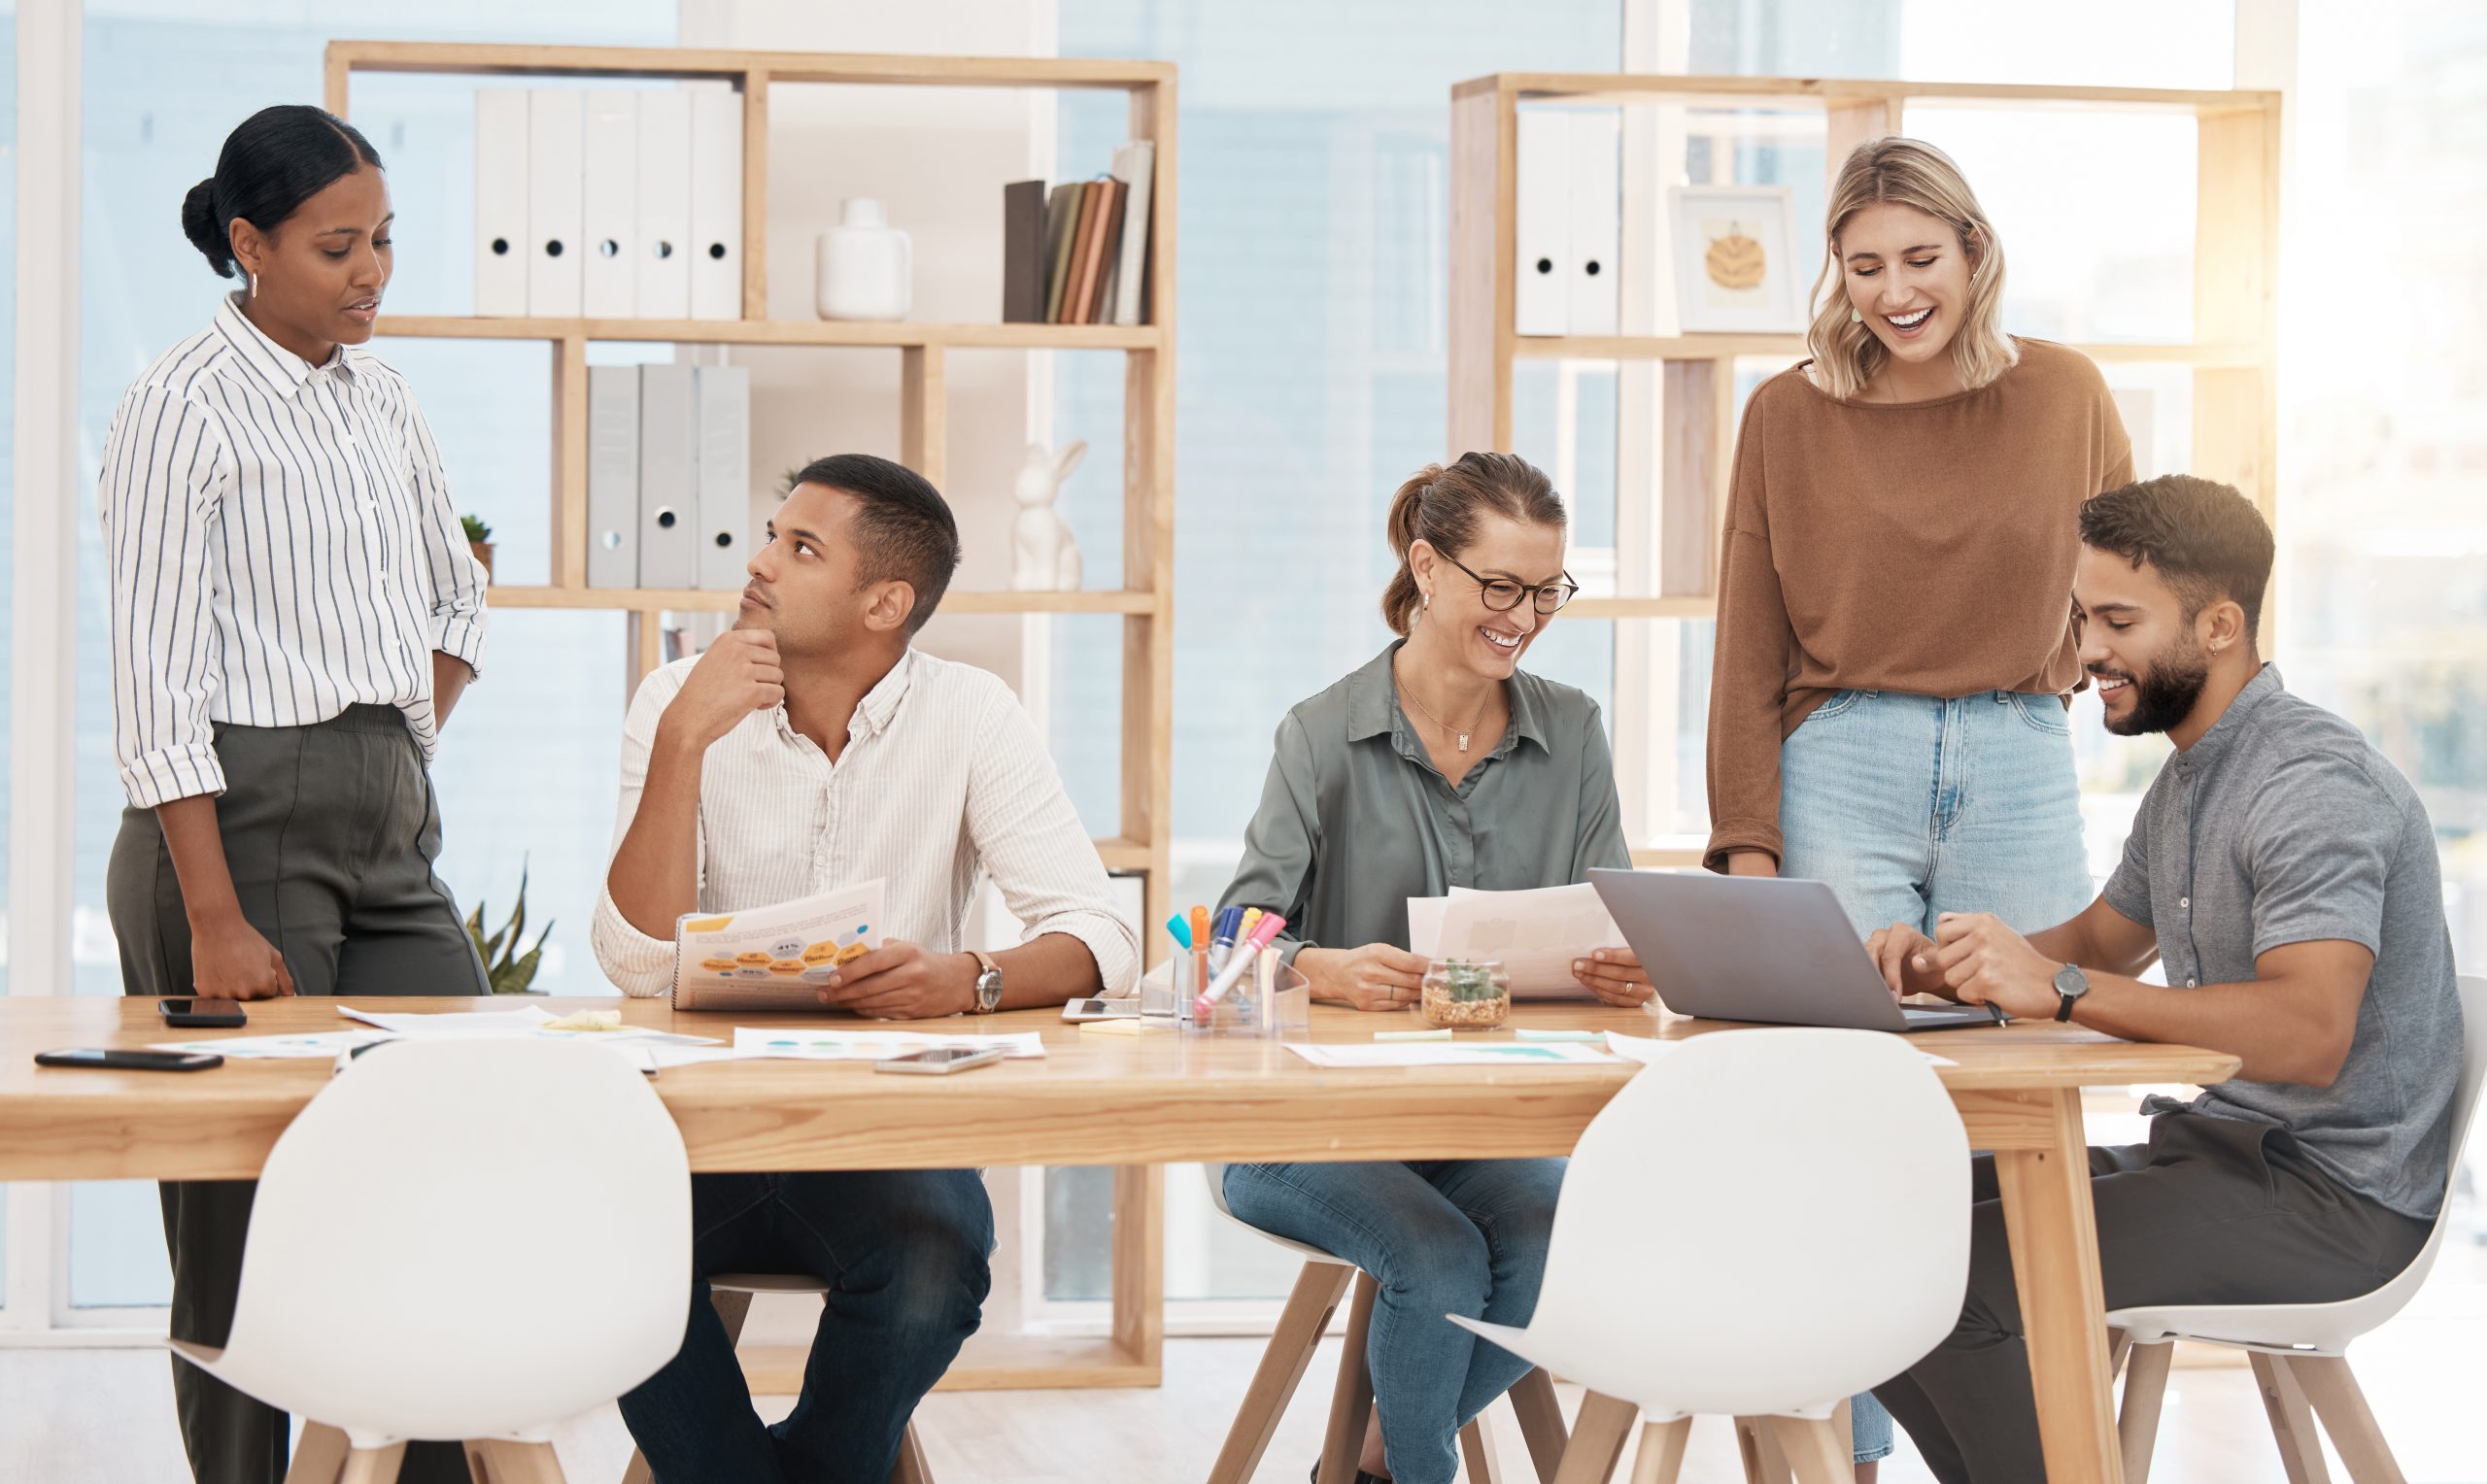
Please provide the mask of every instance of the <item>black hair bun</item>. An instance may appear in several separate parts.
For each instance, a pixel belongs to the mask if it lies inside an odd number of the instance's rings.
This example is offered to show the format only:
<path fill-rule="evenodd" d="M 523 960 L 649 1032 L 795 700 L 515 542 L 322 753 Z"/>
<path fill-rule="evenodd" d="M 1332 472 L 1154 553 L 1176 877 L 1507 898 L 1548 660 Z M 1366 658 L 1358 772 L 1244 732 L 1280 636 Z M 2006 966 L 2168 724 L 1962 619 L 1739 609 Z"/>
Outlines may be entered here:
<path fill-rule="evenodd" d="M 227 232 L 215 208 L 213 179 L 201 181 L 187 192 L 182 207 L 182 224 L 187 237 L 221 277 L 231 278 L 236 270 Z"/>

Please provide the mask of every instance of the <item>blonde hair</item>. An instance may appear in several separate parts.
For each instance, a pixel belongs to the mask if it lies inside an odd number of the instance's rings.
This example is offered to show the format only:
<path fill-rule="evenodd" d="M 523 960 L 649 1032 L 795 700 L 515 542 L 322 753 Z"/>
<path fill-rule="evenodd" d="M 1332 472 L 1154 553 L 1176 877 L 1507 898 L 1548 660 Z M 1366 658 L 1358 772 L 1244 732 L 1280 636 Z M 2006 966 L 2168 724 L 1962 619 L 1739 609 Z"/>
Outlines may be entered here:
<path fill-rule="evenodd" d="M 1958 165 L 1939 150 L 1922 141 L 1889 135 L 1858 146 L 1847 158 L 1830 189 L 1826 211 L 1824 265 L 1814 290 L 1815 315 L 1807 334 L 1813 380 L 1823 391 L 1843 399 L 1858 395 L 1890 354 L 1868 326 L 1853 319 L 1838 237 L 1852 216 L 1868 205 L 1888 202 L 1915 208 L 1950 224 L 1958 234 L 1974 270 L 1966 310 L 1948 349 L 1963 383 L 1971 390 L 1990 384 L 2017 362 L 2018 350 L 1998 323 L 2005 264 L 2002 245 Z"/>

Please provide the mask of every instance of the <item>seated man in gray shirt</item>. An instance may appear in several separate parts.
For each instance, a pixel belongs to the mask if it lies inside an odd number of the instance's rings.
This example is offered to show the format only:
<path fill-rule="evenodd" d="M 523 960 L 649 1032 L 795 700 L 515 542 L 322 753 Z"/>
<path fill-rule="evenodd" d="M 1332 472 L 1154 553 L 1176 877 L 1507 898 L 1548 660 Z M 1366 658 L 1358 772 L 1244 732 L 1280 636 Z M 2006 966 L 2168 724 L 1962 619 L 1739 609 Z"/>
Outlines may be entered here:
<path fill-rule="evenodd" d="M 2171 475 L 2100 494 L 2085 504 L 2075 591 L 2084 664 L 2099 688 L 2111 732 L 2166 732 L 2177 749 L 2147 793 L 2118 868 L 2100 897 L 2070 922 L 2024 937 L 1992 916 L 1944 917 L 1934 942 L 1904 924 L 1876 933 L 1869 945 L 1894 993 L 1931 992 L 2033 1019 L 2054 1017 L 2130 1040 L 2193 1044 L 2241 1057 L 2240 1074 L 2187 1103 L 2154 1097 L 2148 1145 L 2089 1150 L 2107 1304 L 2325 1302 L 2366 1295 L 2398 1273 L 2423 1247 L 2446 1187 L 2450 1114 L 2464 1039 L 2434 830 L 2410 784 L 2348 724 L 2287 691 L 2254 640 L 2274 544 L 2258 511 L 2231 487 Z M 1979 1159 L 1969 1286 L 1960 1323 L 1945 1345 L 1877 1392 L 1945 1484 L 2044 1479 L 2015 1283 L 1990 1159 Z M 2133 979 L 2157 958 L 2165 986 Z"/>

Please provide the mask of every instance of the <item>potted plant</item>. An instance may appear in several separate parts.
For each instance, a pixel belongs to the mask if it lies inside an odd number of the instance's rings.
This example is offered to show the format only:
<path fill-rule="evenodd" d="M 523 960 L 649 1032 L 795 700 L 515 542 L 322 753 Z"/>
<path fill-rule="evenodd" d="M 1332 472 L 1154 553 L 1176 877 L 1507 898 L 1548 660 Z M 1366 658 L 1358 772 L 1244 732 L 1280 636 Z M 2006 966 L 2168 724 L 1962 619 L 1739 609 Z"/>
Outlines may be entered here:
<path fill-rule="evenodd" d="M 486 572 L 488 584 L 492 578 L 493 559 L 492 527 L 475 514 L 465 514 L 460 520 L 472 553 Z"/>
<path fill-rule="evenodd" d="M 544 944 L 552 924 L 544 926 L 533 946 L 521 955 L 519 946 L 525 925 L 527 869 L 523 864 L 517 903 L 507 924 L 488 937 L 482 928 L 487 904 L 480 898 L 464 925 L 486 968 L 491 993 L 497 995 L 527 994 L 539 966 Z"/>

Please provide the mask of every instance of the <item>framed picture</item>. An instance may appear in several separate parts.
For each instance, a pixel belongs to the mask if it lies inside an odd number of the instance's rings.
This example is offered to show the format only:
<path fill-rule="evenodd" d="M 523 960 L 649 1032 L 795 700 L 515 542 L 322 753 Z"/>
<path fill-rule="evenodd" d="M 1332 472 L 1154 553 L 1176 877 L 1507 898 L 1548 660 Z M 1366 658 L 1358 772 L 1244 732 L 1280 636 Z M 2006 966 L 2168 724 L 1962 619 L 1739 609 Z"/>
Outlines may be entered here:
<path fill-rule="evenodd" d="M 1724 332 L 1801 333 L 1805 327 L 1804 281 L 1808 266 L 1797 258 L 1791 189 L 1784 186 L 1695 186 L 1670 187 L 1669 202 L 1679 323 L 1685 333 Z"/>

